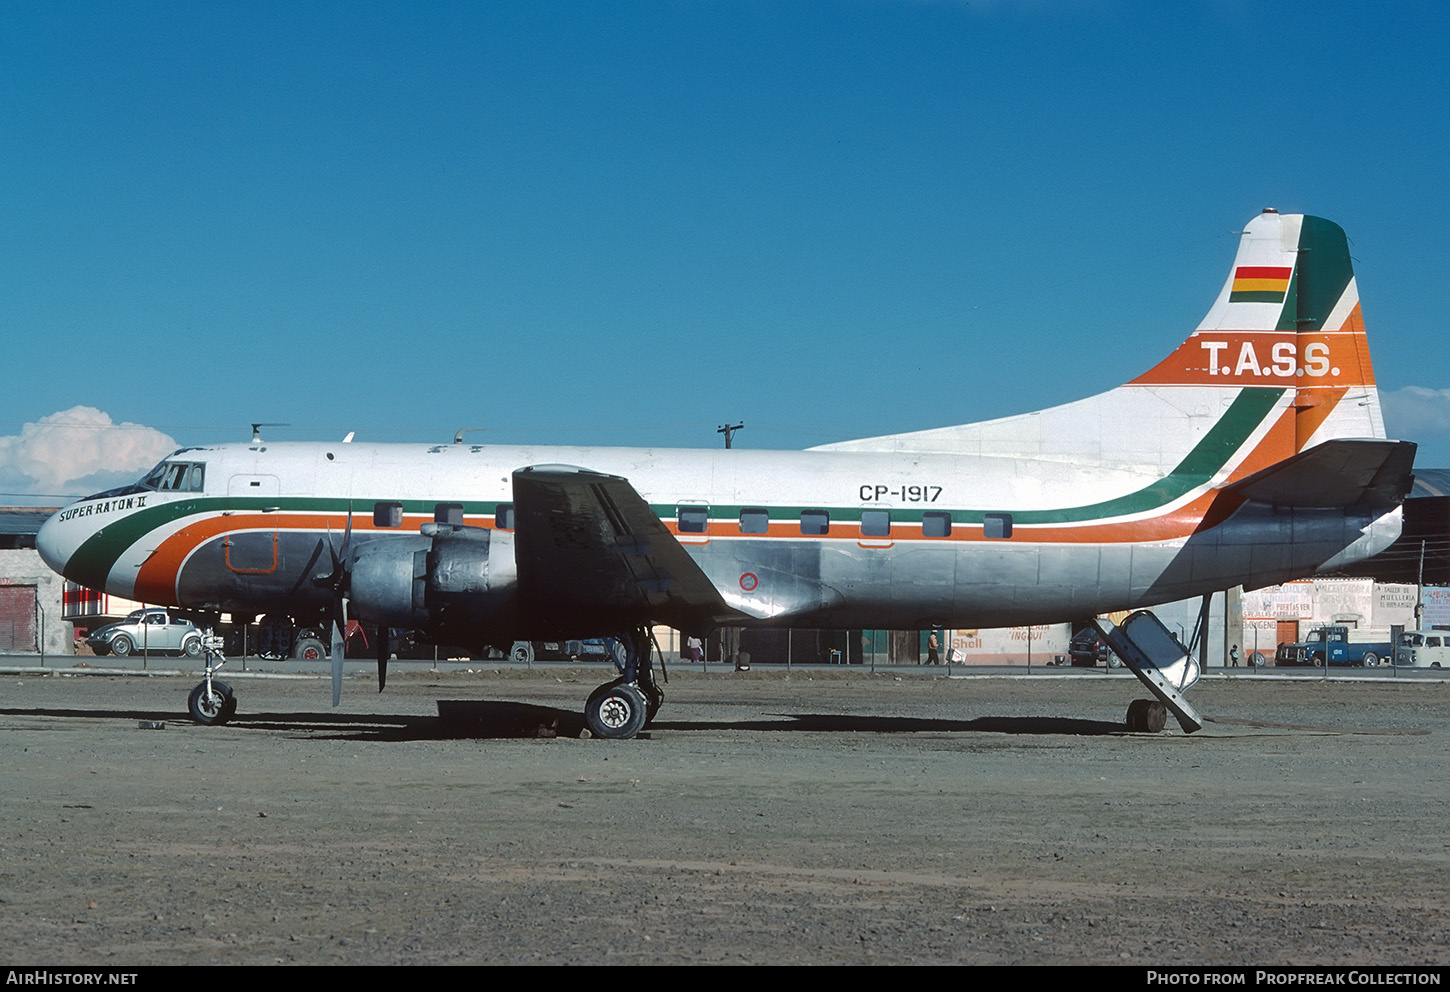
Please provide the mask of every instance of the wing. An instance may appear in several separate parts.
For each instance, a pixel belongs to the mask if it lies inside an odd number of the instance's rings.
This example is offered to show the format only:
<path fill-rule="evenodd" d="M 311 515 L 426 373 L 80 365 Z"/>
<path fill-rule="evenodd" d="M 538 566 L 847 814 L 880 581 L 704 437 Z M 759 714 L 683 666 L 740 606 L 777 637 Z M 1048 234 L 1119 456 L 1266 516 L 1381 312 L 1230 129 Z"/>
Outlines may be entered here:
<path fill-rule="evenodd" d="M 741 616 L 726 605 L 715 586 L 626 479 L 570 466 L 548 465 L 523 468 L 512 475 L 515 506 L 515 543 L 520 596 L 535 608 L 555 616 L 595 617 L 616 624 L 661 622 L 682 629 L 704 629 Z"/>
<path fill-rule="evenodd" d="M 1339 439 L 1327 441 L 1226 487 L 1225 491 L 1251 501 L 1278 506 L 1323 507 L 1346 507 L 1360 505 L 1394 506 L 1404 499 L 1413 484 L 1412 468 L 1417 446 L 1411 442 L 1370 439 Z"/>

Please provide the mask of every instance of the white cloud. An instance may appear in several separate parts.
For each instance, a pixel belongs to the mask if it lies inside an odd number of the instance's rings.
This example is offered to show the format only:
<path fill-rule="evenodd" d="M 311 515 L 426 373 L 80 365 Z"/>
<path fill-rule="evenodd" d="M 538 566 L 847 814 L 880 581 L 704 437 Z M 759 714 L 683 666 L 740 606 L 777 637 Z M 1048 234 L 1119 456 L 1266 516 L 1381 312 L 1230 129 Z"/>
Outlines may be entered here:
<path fill-rule="evenodd" d="M 1381 391 L 1380 396 L 1388 433 L 1392 436 L 1413 439 L 1450 436 L 1450 389 L 1434 389 L 1418 386 L 1407 386 L 1396 390 Z"/>
<path fill-rule="evenodd" d="M 120 485 L 133 480 L 179 446 L 175 440 L 160 431 L 134 423 L 114 423 L 109 415 L 93 407 L 79 405 L 23 425 L 18 435 L 0 437 L 0 489 L 11 493 L 80 494 Z"/>

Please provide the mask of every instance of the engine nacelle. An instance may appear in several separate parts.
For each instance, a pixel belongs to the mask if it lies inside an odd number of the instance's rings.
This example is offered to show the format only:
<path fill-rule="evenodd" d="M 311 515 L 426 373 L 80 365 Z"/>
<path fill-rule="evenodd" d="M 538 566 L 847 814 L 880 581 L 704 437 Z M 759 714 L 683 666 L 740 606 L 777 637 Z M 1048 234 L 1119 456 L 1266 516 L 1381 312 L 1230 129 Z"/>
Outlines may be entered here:
<path fill-rule="evenodd" d="M 432 542 L 426 538 L 409 536 L 374 540 L 359 545 L 349 564 L 349 612 L 357 618 L 391 627 L 418 628 L 426 624 L 426 556 Z"/>
<path fill-rule="evenodd" d="M 431 641 L 465 644 L 481 639 L 481 630 L 494 621 L 516 593 L 517 577 L 512 532 L 436 523 L 424 525 L 420 536 L 377 539 L 359 545 L 349 564 L 350 612 L 360 619 L 388 626 L 418 630 Z"/>
<path fill-rule="evenodd" d="M 482 629 L 499 620 L 500 615 L 517 595 L 517 572 L 513 532 L 458 525 L 434 524 L 422 527 L 424 535 L 432 534 L 432 545 L 426 556 L 425 599 L 430 637 L 447 643 L 471 643 Z"/>

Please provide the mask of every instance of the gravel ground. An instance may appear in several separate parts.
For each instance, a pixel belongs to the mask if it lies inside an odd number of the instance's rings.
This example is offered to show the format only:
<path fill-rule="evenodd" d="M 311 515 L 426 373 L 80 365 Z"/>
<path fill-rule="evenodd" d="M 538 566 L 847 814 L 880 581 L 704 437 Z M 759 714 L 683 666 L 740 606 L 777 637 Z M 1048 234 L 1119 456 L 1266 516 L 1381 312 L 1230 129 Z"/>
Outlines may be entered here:
<path fill-rule="evenodd" d="M 241 704 L 232 725 L 204 729 L 184 719 L 189 678 L 0 675 L 0 958 L 23 965 L 582 963 L 1341 965 L 1444 965 L 1450 961 L 1450 774 L 1450 685 L 1204 680 L 1191 697 L 1210 722 L 1200 734 L 1127 735 L 1120 721 L 1138 685 L 1122 678 L 949 678 L 918 672 L 671 673 L 665 706 L 646 740 L 580 740 L 578 710 L 600 673 L 565 669 L 395 674 L 385 695 L 352 679 L 336 712 L 321 681 L 230 677 Z"/>

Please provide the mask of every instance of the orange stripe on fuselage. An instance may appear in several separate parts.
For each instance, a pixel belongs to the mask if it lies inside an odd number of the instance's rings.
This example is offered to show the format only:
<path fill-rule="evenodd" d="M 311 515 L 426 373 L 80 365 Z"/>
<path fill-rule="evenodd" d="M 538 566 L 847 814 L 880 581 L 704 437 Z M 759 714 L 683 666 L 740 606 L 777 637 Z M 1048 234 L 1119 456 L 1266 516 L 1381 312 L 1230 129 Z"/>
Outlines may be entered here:
<path fill-rule="evenodd" d="M 232 532 L 251 531 L 300 531 L 335 532 L 339 545 L 347 525 L 347 515 L 278 513 L 274 514 L 218 515 L 194 520 L 163 540 L 138 568 L 133 599 L 144 602 L 173 602 L 180 569 L 186 558 L 205 542 Z M 353 530 L 365 531 L 379 530 L 370 518 L 355 518 L 351 521 Z"/>
<path fill-rule="evenodd" d="M 1216 496 L 1206 493 L 1189 502 L 1150 519 L 1060 526 L 1023 526 L 1018 528 L 1014 543 L 1073 545 L 1135 543 L 1181 539 L 1199 529 Z M 174 602 L 180 569 L 188 557 L 204 543 L 235 532 L 272 530 L 267 522 L 255 515 L 246 517 L 218 516 L 195 520 L 165 539 L 138 570 L 134 598 L 151 602 Z M 706 538 L 719 539 L 859 540 L 859 522 L 832 523 L 830 532 L 823 536 L 801 535 L 797 523 L 772 523 L 766 535 L 742 535 L 730 523 L 711 524 Z M 891 539 L 900 540 L 960 543 L 1004 543 L 1002 539 L 986 538 L 980 526 L 956 524 L 948 538 L 920 538 L 919 523 L 894 522 Z M 278 532 L 308 531 L 324 539 L 327 532 L 339 533 L 338 518 L 308 514 L 279 514 L 274 525 Z M 676 526 L 666 523 L 671 531 L 678 534 Z M 377 530 L 370 526 L 355 529 Z"/>

